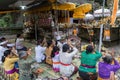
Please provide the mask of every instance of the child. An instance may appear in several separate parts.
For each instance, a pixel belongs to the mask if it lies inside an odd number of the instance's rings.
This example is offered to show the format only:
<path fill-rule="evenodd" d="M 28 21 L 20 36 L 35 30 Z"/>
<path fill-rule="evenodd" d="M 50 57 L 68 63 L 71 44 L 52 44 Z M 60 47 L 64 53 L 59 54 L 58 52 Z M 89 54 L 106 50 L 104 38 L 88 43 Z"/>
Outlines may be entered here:
<path fill-rule="evenodd" d="M 52 55 L 51 55 L 53 62 L 53 69 L 55 72 L 59 72 L 60 63 L 59 60 L 59 48 L 56 46 L 54 46 L 52 51 Z"/>

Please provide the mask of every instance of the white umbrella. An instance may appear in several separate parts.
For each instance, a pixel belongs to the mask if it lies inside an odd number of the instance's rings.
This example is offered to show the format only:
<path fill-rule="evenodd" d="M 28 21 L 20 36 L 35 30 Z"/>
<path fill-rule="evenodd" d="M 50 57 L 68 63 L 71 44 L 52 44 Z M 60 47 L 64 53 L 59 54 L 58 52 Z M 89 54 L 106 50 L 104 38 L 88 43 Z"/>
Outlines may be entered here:
<path fill-rule="evenodd" d="M 119 17 L 120 17 L 120 10 L 118 10 L 116 16 Z"/>
<path fill-rule="evenodd" d="M 89 14 L 86 14 L 84 19 L 87 20 L 93 20 L 94 18 L 94 16 L 93 15 L 88 13 Z"/>
<path fill-rule="evenodd" d="M 94 17 L 102 17 L 103 15 L 103 10 L 101 9 L 97 9 L 99 10 L 94 11 Z M 104 9 L 104 14 L 105 18 L 106 16 L 110 16 L 111 13 L 109 9 Z"/>

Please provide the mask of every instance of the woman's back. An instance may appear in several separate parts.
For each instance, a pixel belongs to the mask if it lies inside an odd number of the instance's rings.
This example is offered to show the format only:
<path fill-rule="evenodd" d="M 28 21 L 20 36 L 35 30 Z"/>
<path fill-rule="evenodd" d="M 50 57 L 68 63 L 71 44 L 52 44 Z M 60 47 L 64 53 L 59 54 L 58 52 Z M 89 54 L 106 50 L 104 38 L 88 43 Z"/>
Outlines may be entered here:
<path fill-rule="evenodd" d="M 36 56 L 40 56 L 44 54 L 46 49 L 46 47 L 43 47 L 39 45 L 35 47 L 35 50 Z"/>
<path fill-rule="evenodd" d="M 4 67 L 6 71 L 8 71 L 14 68 L 14 63 L 20 59 L 18 58 L 6 58 L 4 63 Z"/>
<path fill-rule="evenodd" d="M 85 50 L 81 55 L 81 63 L 83 63 L 87 65 L 95 66 L 97 61 L 100 57 L 101 55 L 100 54 L 92 53 L 87 54 Z"/>
<path fill-rule="evenodd" d="M 51 57 L 52 49 L 53 51 L 52 47 L 49 47 L 48 49 L 47 47 L 45 53 L 47 57 Z"/>
<path fill-rule="evenodd" d="M 86 53 L 86 51 L 84 51 L 83 53 L 82 51 L 81 58 L 81 65 L 79 69 L 82 71 L 87 72 L 91 72 L 95 73 L 96 71 L 96 64 L 98 60 L 102 55 L 100 53 L 96 51 L 95 53 Z M 88 67 L 90 68 L 85 68 Z"/>
<path fill-rule="evenodd" d="M 45 52 L 46 58 L 46 63 L 50 64 L 51 65 L 52 65 L 52 61 L 51 54 L 53 49 L 51 48 L 53 47 L 49 47 L 48 49 L 47 47 Z"/>

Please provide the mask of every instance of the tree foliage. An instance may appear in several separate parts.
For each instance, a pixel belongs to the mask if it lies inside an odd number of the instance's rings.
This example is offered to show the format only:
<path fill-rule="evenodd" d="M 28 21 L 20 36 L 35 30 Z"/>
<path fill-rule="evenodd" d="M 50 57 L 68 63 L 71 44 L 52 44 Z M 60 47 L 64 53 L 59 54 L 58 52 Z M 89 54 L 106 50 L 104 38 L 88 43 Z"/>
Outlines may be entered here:
<path fill-rule="evenodd" d="M 102 7 L 103 3 L 103 0 L 95 0 L 95 2 L 98 2 Z M 107 3 L 108 0 L 105 0 L 105 6 L 108 6 Z"/>

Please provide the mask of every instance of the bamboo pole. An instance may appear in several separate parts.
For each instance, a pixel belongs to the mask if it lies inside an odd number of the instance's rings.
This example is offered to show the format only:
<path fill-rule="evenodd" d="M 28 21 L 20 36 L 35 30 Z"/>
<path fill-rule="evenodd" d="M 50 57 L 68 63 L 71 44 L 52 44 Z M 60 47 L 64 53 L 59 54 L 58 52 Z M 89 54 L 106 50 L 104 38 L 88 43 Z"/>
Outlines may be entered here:
<path fill-rule="evenodd" d="M 99 52 L 101 52 L 102 40 L 103 35 L 101 34 L 103 34 L 103 30 L 104 26 L 102 23 L 100 29 L 100 33 L 99 46 Z M 104 19 L 104 12 L 105 0 L 103 0 L 103 4 L 102 11 L 102 16 Z"/>

